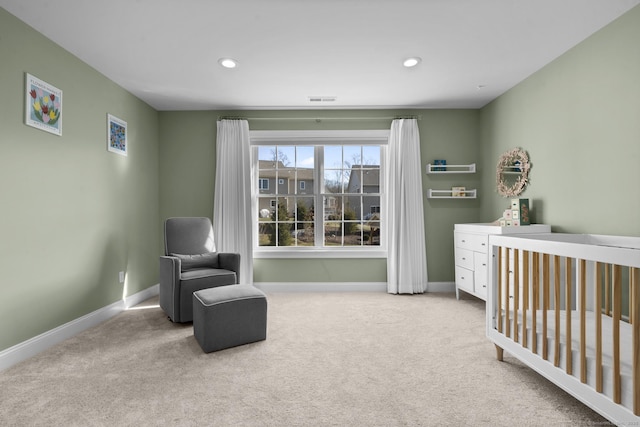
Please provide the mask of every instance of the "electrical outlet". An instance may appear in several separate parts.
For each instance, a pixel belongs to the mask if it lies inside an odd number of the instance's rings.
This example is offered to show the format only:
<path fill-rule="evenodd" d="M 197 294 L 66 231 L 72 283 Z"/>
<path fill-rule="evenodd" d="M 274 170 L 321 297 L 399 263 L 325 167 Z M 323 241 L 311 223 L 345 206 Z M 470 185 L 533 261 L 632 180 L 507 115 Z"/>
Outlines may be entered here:
<path fill-rule="evenodd" d="M 119 283 L 121 283 L 121 284 L 125 282 L 125 273 L 124 271 L 120 271 L 119 274 Z"/>

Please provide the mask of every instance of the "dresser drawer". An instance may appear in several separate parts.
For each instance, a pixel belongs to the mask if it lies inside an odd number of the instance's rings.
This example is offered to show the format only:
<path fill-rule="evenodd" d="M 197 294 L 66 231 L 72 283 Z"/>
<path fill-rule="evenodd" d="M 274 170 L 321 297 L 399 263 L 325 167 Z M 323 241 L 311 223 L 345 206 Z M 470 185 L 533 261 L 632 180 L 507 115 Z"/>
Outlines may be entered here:
<path fill-rule="evenodd" d="M 488 253 L 488 235 L 475 234 L 455 232 L 455 244 L 456 248 L 461 248 L 484 253 Z"/>
<path fill-rule="evenodd" d="M 455 265 L 468 269 L 473 271 L 474 267 L 474 253 L 470 250 L 459 248 L 455 248 Z"/>
<path fill-rule="evenodd" d="M 459 288 L 470 292 L 474 292 L 474 272 L 463 267 L 455 266 L 455 279 L 457 288 Z"/>
<path fill-rule="evenodd" d="M 457 248 L 461 248 L 471 250 L 473 250 L 473 243 L 472 243 L 474 235 L 472 234 L 458 232 L 454 232 L 455 240 L 455 247 Z"/>
<path fill-rule="evenodd" d="M 488 235 L 471 235 L 473 236 L 472 241 L 472 250 L 478 252 L 480 252 L 486 254 L 488 253 Z"/>

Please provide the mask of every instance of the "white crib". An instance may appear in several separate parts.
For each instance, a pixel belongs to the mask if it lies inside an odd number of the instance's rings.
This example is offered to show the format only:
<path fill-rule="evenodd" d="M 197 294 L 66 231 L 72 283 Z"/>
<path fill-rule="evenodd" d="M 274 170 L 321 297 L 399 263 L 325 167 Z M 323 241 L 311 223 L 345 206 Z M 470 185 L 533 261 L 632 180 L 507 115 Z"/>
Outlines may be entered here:
<path fill-rule="evenodd" d="M 498 359 L 502 360 L 505 350 L 614 423 L 622 425 L 640 425 L 640 238 L 629 237 L 549 233 L 513 236 L 493 235 L 488 239 L 492 256 L 487 304 L 487 335 L 496 345 Z"/>

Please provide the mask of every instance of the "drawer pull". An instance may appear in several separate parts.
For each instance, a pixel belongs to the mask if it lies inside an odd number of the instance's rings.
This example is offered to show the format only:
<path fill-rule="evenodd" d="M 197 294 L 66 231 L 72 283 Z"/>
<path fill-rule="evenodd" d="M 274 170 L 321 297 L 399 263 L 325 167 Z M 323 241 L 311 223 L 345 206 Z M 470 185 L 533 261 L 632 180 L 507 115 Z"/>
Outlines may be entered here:
<path fill-rule="evenodd" d="M 484 243 L 482 243 L 481 246 L 486 246 L 486 244 Z"/>
<path fill-rule="evenodd" d="M 462 243 L 466 243 L 466 240 L 462 239 L 462 241 L 461 239 Z"/>
<path fill-rule="evenodd" d="M 462 257 L 462 260 L 466 260 L 466 258 L 464 257 Z"/>

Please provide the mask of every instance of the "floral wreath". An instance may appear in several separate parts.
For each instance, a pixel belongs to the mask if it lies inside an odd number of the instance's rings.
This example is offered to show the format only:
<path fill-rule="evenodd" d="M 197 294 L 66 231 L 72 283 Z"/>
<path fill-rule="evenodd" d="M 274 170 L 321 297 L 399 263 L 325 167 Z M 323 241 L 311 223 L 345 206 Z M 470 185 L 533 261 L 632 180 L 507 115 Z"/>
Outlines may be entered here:
<path fill-rule="evenodd" d="M 517 196 L 523 192 L 529 180 L 528 175 L 531 166 L 529 162 L 528 154 L 522 148 L 514 148 L 502 154 L 499 159 L 496 170 L 496 176 L 497 190 L 499 194 L 505 197 L 512 197 Z M 505 171 L 521 172 L 514 185 L 509 186 L 505 183 L 503 175 Z"/>

